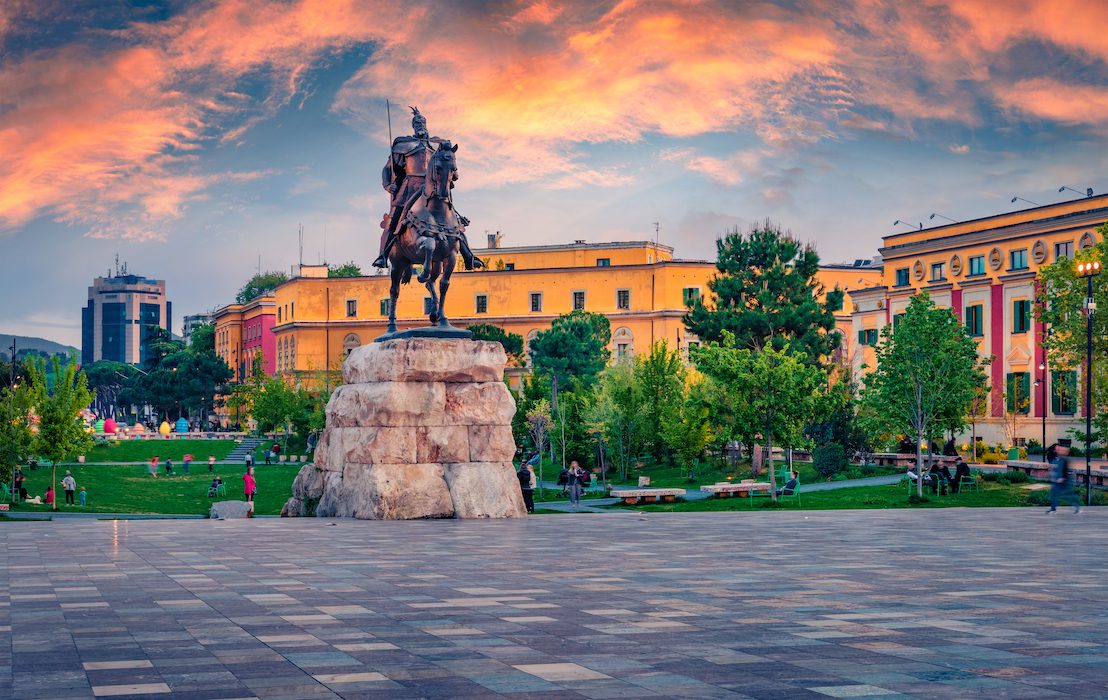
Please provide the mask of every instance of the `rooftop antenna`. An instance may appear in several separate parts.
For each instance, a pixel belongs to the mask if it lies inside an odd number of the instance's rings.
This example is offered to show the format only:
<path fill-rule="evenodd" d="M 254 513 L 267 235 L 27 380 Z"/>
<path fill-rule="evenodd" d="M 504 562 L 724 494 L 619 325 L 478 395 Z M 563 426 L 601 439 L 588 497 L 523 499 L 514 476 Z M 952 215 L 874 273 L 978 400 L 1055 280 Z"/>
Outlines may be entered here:
<path fill-rule="evenodd" d="M 299 262 L 300 266 L 303 266 L 303 227 L 302 223 L 298 223 L 298 228 L 299 252 Z"/>
<path fill-rule="evenodd" d="M 115 276 L 119 277 L 119 256 L 117 252 L 115 255 Z"/>
<path fill-rule="evenodd" d="M 660 228 L 660 222 L 656 221 L 652 223 L 655 229 L 655 242 L 657 247 L 659 242 Z"/>

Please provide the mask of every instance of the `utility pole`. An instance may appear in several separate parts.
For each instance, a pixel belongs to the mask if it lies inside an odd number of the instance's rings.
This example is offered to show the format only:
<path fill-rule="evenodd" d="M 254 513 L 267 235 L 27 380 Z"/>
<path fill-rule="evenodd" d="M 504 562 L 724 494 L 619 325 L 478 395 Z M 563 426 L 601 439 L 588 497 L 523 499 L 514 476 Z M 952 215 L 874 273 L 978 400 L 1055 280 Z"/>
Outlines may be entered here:
<path fill-rule="evenodd" d="M 15 384 L 16 358 L 16 339 L 13 334 L 11 349 L 10 363 L 10 382 L 9 387 L 14 389 Z"/>

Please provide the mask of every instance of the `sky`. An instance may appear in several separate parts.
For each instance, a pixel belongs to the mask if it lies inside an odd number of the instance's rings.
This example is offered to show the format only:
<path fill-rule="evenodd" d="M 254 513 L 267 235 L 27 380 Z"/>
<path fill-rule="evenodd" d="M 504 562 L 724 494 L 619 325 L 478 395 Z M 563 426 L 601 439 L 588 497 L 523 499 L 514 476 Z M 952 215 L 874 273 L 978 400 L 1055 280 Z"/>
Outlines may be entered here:
<path fill-rule="evenodd" d="M 713 259 L 718 235 L 768 219 L 815 245 L 827 263 L 872 257 L 897 219 L 935 225 L 1029 207 L 1014 195 L 1043 205 L 1079 196 L 1058 187 L 1108 189 L 1108 3 L 1103 0 L 997 0 L 542 1 L 210 0 L 206 2 L 69 0 L 0 1 L 0 330 L 80 345 L 80 313 L 93 277 L 106 274 L 118 255 L 132 273 L 166 280 L 178 333 L 182 316 L 224 306 L 256 270 L 287 270 L 299 260 L 298 230 L 304 227 L 304 263 L 356 261 L 366 270 L 374 257 L 388 198 L 379 181 L 389 145 L 388 99 L 393 136 L 411 132 L 409 105 L 419 106 L 431 133 L 459 144 L 456 206 L 470 221 L 471 241 L 500 230 L 507 245 L 654 239 L 675 247 L 678 258 Z"/>

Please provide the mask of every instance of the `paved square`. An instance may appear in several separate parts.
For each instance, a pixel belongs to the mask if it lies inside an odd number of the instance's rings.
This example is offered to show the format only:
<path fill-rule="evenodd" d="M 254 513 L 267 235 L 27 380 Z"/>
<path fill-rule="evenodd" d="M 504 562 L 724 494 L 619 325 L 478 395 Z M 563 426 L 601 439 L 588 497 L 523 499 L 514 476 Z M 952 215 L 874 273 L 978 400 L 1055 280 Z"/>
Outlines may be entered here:
<path fill-rule="evenodd" d="M 1108 560 L 1104 548 L 1108 509 L 1047 517 L 1033 508 L 917 511 L 555 515 L 520 521 L 367 522 L 314 520 L 5 522 L 0 529 L 0 696 L 26 699 L 116 697 L 210 700 L 236 698 L 815 698 L 1108 697 Z"/>

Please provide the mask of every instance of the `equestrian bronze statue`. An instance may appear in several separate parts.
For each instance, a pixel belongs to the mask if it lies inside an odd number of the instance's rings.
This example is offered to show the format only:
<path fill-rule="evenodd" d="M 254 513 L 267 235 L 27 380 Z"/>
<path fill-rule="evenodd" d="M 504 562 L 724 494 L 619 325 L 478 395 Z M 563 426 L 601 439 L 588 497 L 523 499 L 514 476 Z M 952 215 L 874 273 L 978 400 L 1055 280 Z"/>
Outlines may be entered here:
<path fill-rule="evenodd" d="M 414 265 L 422 265 L 417 280 L 427 286 L 432 302 L 428 315 L 431 323 L 443 332 L 434 335 L 469 335 L 451 327 L 444 311 L 444 303 L 458 255 L 462 256 L 467 270 L 485 266 L 472 254 L 464 231 L 469 221 L 455 210 L 452 197 L 453 184 L 458 178 L 455 156 L 458 146 L 445 139 L 429 136 L 424 117 L 412 107 L 414 135 L 398 137 L 393 141 L 391 154 L 382 174 L 384 188 L 391 194 L 390 212 L 385 221 L 381 241 L 381 254 L 373 264 L 378 267 L 386 267 L 386 259 L 391 269 L 389 322 L 385 340 L 397 333 L 396 306 L 400 285 L 410 282 Z"/>

